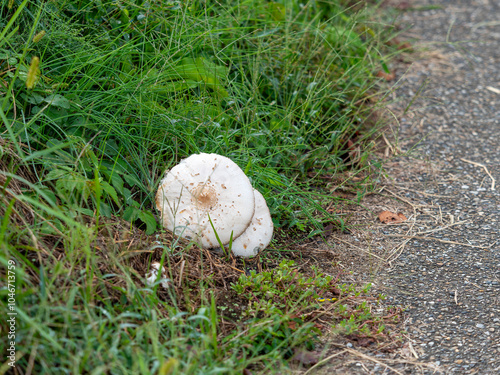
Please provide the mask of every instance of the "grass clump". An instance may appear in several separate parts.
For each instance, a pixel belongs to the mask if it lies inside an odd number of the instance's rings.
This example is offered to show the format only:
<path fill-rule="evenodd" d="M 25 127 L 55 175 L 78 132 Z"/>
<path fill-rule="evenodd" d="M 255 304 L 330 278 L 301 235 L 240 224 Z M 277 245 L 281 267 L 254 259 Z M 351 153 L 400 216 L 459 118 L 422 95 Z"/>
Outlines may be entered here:
<path fill-rule="evenodd" d="M 391 54 L 383 44 L 383 26 L 371 24 L 364 14 L 351 14 L 337 3 L 310 2 L 302 6 L 297 2 L 268 2 L 259 0 L 242 2 L 172 3 L 61 2 L 30 3 L 17 21 L 24 32 L 10 41 L 11 47 L 2 49 L 7 90 L 2 106 L 13 137 L 27 144 L 35 151 L 46 151 L 37 163 L 47 183 L 67 173 L 71 176 L 65 185 L 84 198 L 91 196 L 91 182 L 97 177 L 111 186 L 104 185 L 99 209 L 108 217 L 112 214 L 144 222 L 150 234 L 156 229 L 149 213 L 158 179 L 162 172 L 190 154 L 198 152 L 215 152 L 229 156 L 242 166 L 259 190 L 272 197 L 270 204 L 277 226 L 293 226 L 312 217 L 315 206 L 292 181 L 303 181 L 311 171 L 315 174 L 343 170 L 343 146 L 348 134 L 363 124 L 368 113 L 361 103 L 375 86 L 374 74 L 385 66 Z M 39 72 L 32 89 L 26 87 L 30 61 L 39 58 Z M 26 45 L 24 53 L 17 46 Z"/>
<path fill-rule="evenodd" d="M 332 287 L 330 278 L 319 273 L 310 279 L 299 275 L 290 263 L 264 265 L 263 273 L 240 277 L 247 267 L 239 261 L 231 264 L 159 230 L 153 199 L 163 172 L 194 152 L 220 153 L 236 161 L 267 199 L 276 228 L 303 231 L 337 219 L 323 208 L 315 177 L 345 170 L 348 139 L 369 120 L 369 99 L 378 89 L 375 73 L 386 69 L 393 52 L 387 44 L 393 27 L 373 22 L 368 8 L 347 6 L 340 1 L 169 1 L 11 1 L 0 4 L 0 144 L 1 224 L 0 228 L 2 280 L 10 260 L 16 263 L 15 278 L 17 322 L 15 338 L 18 368 L 35 373 L 187 373 L 240 373 L 245 369 L 278 369 L 290 348 L 314 342 L 314 324 L 304 317 L 317 309 L 316 296 L 302 290 L 310 285 L 323 292 Z M 160 261 L 167 269 L 171 288 L 145 287 L 144 277 L 152 261 Z M 228 315 L 218 307 L 250 305 L 249 309 Z M 360 143 L 374 131 L 369 129 L 355 140 Z M 8 288 L 0 289 L 1 298 L 7 300 Z M 283 283 L 271 286 L 276 274 Z M 362 163 L 370 154 L 364 153 L 356 161 Z M 3 303 L 0 311 L 6 315 L 9 306 Z M 254 289 L 256 285 L 266 285 L 266 291 Z M 354 316 L 346 313 L 339 322 Z M 276 266 L 277 273 L 264 270 Z M 255 319 L 245 323 L 245 316 Z"/>

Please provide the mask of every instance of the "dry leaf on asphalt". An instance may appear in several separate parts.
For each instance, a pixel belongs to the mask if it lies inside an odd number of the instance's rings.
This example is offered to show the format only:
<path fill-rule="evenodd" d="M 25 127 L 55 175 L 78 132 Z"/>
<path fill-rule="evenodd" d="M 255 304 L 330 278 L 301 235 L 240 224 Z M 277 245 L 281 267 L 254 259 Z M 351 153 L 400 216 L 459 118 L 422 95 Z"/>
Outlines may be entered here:
<path fill-rule="evenodd" d="M 378 77 L 385 79 L 386 81 L 390 81 L 394 79 L 395 77 L 395 72 L 387 73 L 383 71 L 379 71 L 376 75 Z"/>
<path fill-rule="evenodd" d="M 401 213 L 396 213 L 398 214 L 388 211 L 384 211 L 380 213 L 378 217 L 381 222 L 386 224 L 389 223 L 400 223 L 407 220 L 407 218 Z"/>

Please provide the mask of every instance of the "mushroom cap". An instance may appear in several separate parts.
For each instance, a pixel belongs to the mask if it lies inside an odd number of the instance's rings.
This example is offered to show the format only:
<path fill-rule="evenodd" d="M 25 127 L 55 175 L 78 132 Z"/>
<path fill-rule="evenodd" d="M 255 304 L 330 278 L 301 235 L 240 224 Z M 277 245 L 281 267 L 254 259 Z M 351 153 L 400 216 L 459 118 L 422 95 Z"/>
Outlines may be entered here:
<path fill-rule="evenodd" d="M 260 192 L 254 189 L 255 203 L 255 211 L 251 222 L 247 229 L 238 237 L 232 242 L 231 250 L 235 256 L 249 257 L 257 255 L 262 250 L 266 248 L 270 242 L 272 238 L 274 228 L 272 219 L 265 199 Z"/>
<path fill-rule="evenodd" d="M 216 236 L 210 223 L 209 216 L 218 235 L 223 245 L 228 243 L 233 231 L 233 239 L 242 234 L 248 226 L 253 216 L 255 207 L 253 189 L 248 178 L 235 162 L 221 155 L 200 153 L 192 155 L 183 160 L 169 171 L 161 182 L 156 197 L 156 207 L 161 212 L 163 226 L 181 237 L 192 239 L 205 249 L 219 246 Z"/>
<path fill-rule="evenodd" d="M 145 275 L 146 279 L 145 278 L 145 283 L 149 286 L 153 286 L 155 283 L 158 277 L 158 272 L 162 273 L 161 274 L 160 283 L 161 286 L 166 289 L 169 287 L 169 281 L 166 276 L 166 272 L 165 268 L 161 266 L 161 264 L 157 262 L 153 262 L 151 265 L 150 271 Z M 161 268 L 161 272 L 160 271 Z"/>

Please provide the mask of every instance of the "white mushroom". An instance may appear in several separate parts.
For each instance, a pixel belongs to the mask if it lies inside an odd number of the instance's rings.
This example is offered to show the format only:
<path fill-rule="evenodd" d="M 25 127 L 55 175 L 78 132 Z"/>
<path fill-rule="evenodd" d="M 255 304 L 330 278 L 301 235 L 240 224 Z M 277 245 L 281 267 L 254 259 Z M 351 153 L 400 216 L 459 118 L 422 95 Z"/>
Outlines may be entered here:
<path fill-rule="evenodd" d="M 161 273 L 160 284 L 163 288 L 167 289 L 169 286 L 169 279 L 167 279 L 166 270 L 162 267 L 161 266 L 161 264 L 157 262 L 153 262 L 151 265 L 150 271 L 146 274 L 146 284 L 149 286 L 153 286 L 156 282 L 158 278 L 158 272 L 159 272 Z M 160 268 L 161 268 L 161 272 L 160 272 Z"/>
<path fill-rule="evenodd" d="M 262 250 L 266 248 L 271 241 L 274 227 L 268 207 L 265 199 L 260 192 L 254 189 L 255 203 L 255 212 L 251 222 L 247 229 L 238 237 L 233 241 L 231 249 L 234 255 L 246 257 L 257 255 Z"/>
<path fill-rule="evenodd" d="M 238 165 L 228 158 L 220 155 L 203 153 L 193 155 L 183 160 L 166 174 L 159 187 L 156 197 L 156 207 L 161 212 L 163 226 L 181 237 L 192 239 L 204 248 L 211 248 L 219 246 L 216 236 L 216 232 L 223 244 L 228 244 L 232 233 L 234 239 L 243 233 L 248 226 L 254 214 L 254 194 L 250 181 Z M 210 223 L 209 216 L 215 229 L 215 233 Z"/>

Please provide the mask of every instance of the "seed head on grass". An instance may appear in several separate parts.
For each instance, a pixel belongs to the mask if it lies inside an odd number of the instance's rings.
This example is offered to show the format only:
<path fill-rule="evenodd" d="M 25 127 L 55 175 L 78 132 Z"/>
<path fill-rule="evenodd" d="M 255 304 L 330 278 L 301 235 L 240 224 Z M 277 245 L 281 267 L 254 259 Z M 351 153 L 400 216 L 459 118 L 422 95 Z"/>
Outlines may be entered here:
<path fill-rule="evenodd" d="M 40 73 L 39 65 L 40 61 L 39 57 L 35 56 L 34 58 L 33 56 L 28 72 L 26 80 L 26 86 L 28 89 L 32 89 L 35 85 L 38 80 Z"/>
<path fill-rule="evenodd" d="M 38 43 L 46 34 L 47 33 L 43 30 L 42 30 L 33 37 L 33 41 L 34 43 Z"/>

